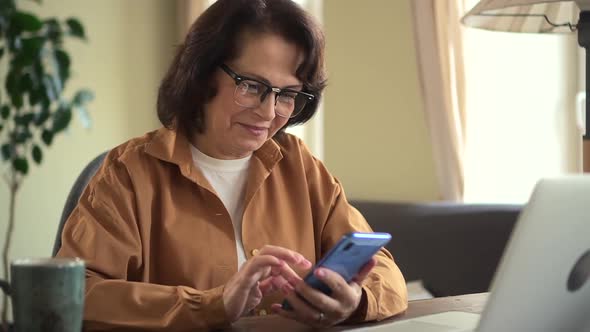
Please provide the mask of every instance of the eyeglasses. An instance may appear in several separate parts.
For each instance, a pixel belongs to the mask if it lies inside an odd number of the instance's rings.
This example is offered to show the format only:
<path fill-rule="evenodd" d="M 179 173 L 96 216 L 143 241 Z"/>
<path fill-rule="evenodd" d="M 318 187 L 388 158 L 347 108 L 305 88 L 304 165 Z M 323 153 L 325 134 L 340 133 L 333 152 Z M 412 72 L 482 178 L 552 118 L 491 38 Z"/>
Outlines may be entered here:
<path fill-rule="evenodd" d="M 275 92 L 275 114 L 282 117 L 292 118 L 296 116 L 303 110 L 307 103 L 314 100 L 315 96 L 311 94 L 287 88 L 282 89 L 277 87 L 273 87 L 266 83 L 256 79 L 239 75 L 233 71 L 225 64 L 221 64 L 220 68 L 226 73 L 235 81 L 236 87 L 234 93 L 234 99 L 235 103 L 241 106 L 249 108 L 256 108 L 262 103 L 271 92 Z"/>

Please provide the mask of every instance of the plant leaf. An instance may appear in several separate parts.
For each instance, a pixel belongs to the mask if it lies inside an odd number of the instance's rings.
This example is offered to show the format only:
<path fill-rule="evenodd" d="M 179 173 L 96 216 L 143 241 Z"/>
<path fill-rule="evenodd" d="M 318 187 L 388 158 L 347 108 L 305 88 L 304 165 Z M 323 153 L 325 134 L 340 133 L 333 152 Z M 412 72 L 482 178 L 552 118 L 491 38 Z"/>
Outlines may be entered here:
<path fill-rule="evenodd" d="M 11 94 L 17 91 L 18 87 L 19 79 L 19 73 L 16 69 L 12 68 L 9 72 L 6 78 L 5 85 L 6 91 L 10 94 Z"/>
<path fill-rule="evenodd" d="M 94 93 L 91 91 L 87 89 L 82 89 L 77 92 L 74 98 L 73 103 L 78 106 L 82 106 L 91 101 L 94 99 Z"/>
<path fill-rule="evenodd" d="M 40 89 L 36 88 L 34 88 L 29 91 L 29 98 L 28 96 L 30 106 L 34 106 L 38 104 L 42 101 L 42 97 Z"/>
<path fill-rule="evenodd" d="M 54 136 L 53 132 L 50 131 L 46 129 L 44 129 L 41 135 L 42 141 L 48 146 L 50 146 L 52 142 Z"/>
<path fill-rule="evenodd" d="M 21 173 L 25 176 L 28 172 L 29 166 L 28 167 L 28 162 L 26 159 L 22 158 L 18 157 L 20 158 L 15 158 L 13 161 L 13 166 L 16 171 Z"/>
<path fill-rule="evenodd" d="M 18 109 L 23 106 L 23 99 L 21 87 L 21 82 L 22 78 L 20 74 L 20 71 L 15 68 L 11 68 L 7 76 L 6 81 L 6 90 L 10 97 L 13 106 Z"/>
<path fill-rule="evenodd" d="M 45 95 L 47 96 L 47 100 L 50 102 L 57 99 L 58 95 L 58 91 L 56 91 L 56 87 L 54 85 L 54 81 L 52 76 L 45 74 L 43 77 L 42 81 L 42 85 L 45 89 Z"/>
<path fill-rule="evenodd" d="M 71 62 L 68 54 L 62 50 L 56 50 L 55 53 L 55 59 L 57 63 L 58 67 L 58 71 L 61 81 L 59 85 L 61 86 L 60 90 L 60 92 L 62 87 L 63 89 L 63 84 L 68 80 L 70 71 L 70 66 Z"/>
<path fill-rule="evenodd" d="M 46 35 L 53 43 L 54 44 L 59 45 L 61 44 L 62 36 L 62 30 L 60 25 L 56 18 L 51 18 L 46 20 L 45 19 L 44 23 L 46 27 Z"/>
<path fill-rule="evenodd" d="M 42 37 L 34 37 L 30 38 L 25 38 L 21 39 L 22 43 L 21 51 L 17 53 L 13 61 L 13 65 L 22 67 L 31 65 L 40 58 L 41 49 L 46 39 Z"/>
<path fill-rule="evenodd" d="M 0 110 L 0 114 L 2 118 L 3 119 L 7 119 L 10 114 L 10 107 L 7 105 L 3 105 Z"/>
<path fill-rule="evenodd" d="M 38 31 L 43 25 L 41 21 L 33 14 L 19 11 L 17 11 L 12 15 L 11 20 L 11 24 L 15 26 L 18 30 L 31 32 Z"/>
<path fill-rule="evenodd" d="M 0 10 L 6 12 L 12 11 L 15 10 L 15 6 L 14 1 L 16 0 L 9 0 L 7 1 L 0 1 Z"/>
<path fill-rule="evenodd" d="M 42 109 L 42 110 L 36 113 L 35 112 L 35 116 L 33 122 L 35 126 L 40 126 L 44 124 L 49 117 L 50 115 L 50 113 L 48 109 Z"/>
<path fill-rule="evenodd" d="M 54 134 L 64 130 L 66 128 L 67 128 L 72 118 L 71 109 L 67 108 L 60 108 L 54 113 L 53 118 L 53 122 L 52 131 Z"/>
<path fill-rule="evenodd" d="M 8 160 L 11 158 L 12 154 L 12 149 L 10 144 L 8 143 L 1 145 L 1 148 L 0 148 L 3 160 Z"/>
<path fill-rule="evenodd" d="M 19 51 L 20 50 L 22 46 L 21 37 L 20 35 L 14 35 L 13 38 L 8 40 L 9 41 L 9 45 L 8 46 L 10 51 L 15 52 Z"/>
<path fill-rule="evenodd" d="M 61 95 L 63 92 L 64 85 L 65 81 L 62 80 L 62 77 L 60 72 L 60 75 L 51 75 L 52 82 L 55 89 L 56 95 L 56 100 L 60 100 L 61 99 Z"/>
<path fill-rule="evenodd" d="M 27 142 L 28 140 L 32 138 L 32 134 L 31 133 L 28 129 L 27 127 L 19 127 L 22 129 L 15 135 L 14 140 L 14 142 L 18 144 L 22 144 Z"/>
<path fill-rule="evenodd" d="M 34 118 L 35 114 L 33 113 L 27 113 L 15 117 L 15 123 L 22 126 L 28 126 L 30 123 Z"/>
<path fill-rule="evenodd" d="M 20 89 L 21 93 L 23 93 L 27 91 L 31 91 L 33 88 L 33 81 L 30 74 L 29 73 L 25 73 L 21 76 L 20 83 Z"/>
<path fill-rule="evenodd" d="M 48 95 L 47 96 L 48 91 L 51 87 L 48 88 L 46 85 L 49 81 L 44 78 L 36 81 L 36 87 L 30 92 L 29 97 L 31 105 L 32 106 L 40 104 L 43 109 L 49 109 L 51 102 Z M 39 75 L 35 77 L 43 77 L 43 75 Z M 37 75 L 37 73 L 34 74 Z"/>
<path fill-rule="evenodd" d="M 42 158 L 42 151 L 40 147 L 39 146 L 35 144 L 33 147 L 32 152 L 32 157 L 36 164 L 41 164 Z"/>
<path fill-rule="evenodd" d="M 79 107 L 76 107 L 81 123 L 82 121 L 82 125 L 85 129 L 89 129 L 91 126 L 92 121 L 86 108 L 82 106 L 77 106 Z"/>
<path fill-rule="evenodd" d="M 18 93 L 15 93 L 10 96 L 12 104 L 18 109 L 20 109 L 23 105 L 23 97 L 21 93 L 20 92 L 16 92 Z"/>
<path fill-rule="evenodd" d="M 69 29 L 70 34 L 75 37 L 77 37 L 81 39 L 86 39 L 85 35 L 84 28 L 80 22 L 76 19 L 74 18 L 70 18 L 66 20 L 66 23 Z"/>

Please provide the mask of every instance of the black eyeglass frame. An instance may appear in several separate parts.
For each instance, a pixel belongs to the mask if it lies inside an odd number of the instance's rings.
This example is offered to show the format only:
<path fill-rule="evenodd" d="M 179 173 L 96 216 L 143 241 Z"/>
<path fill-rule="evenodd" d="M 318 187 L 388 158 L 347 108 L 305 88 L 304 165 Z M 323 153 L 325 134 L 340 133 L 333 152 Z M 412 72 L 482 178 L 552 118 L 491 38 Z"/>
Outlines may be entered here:
<path fill-rule="evenodd" d="M 307 97 L 306 103 L 297 111 L 293 111 L 289 118 L 292 118 L 298 115 L 305 107 L 309 102 L 315 100 L 315 95 L 301 91 L 288 88 L 284 88 L 274 87 L 265 82 L 258 79 L 253 78 L 237 74 L 237 73 L 232 70 L 225 64 L 221 64 L 219 67 L 234 80 L 237 88 L 242 81 L 253 81 L 262 85 L 267 89 L 261 94 L 260 101 L 262 104 L 271 91 L 275 93 L 275 107 L 279 96 L 283 93 L 292 93 L 300 95 Z M 284 117 L 288 117 L 277 113 L 275 113 L 279 116 Z"/>

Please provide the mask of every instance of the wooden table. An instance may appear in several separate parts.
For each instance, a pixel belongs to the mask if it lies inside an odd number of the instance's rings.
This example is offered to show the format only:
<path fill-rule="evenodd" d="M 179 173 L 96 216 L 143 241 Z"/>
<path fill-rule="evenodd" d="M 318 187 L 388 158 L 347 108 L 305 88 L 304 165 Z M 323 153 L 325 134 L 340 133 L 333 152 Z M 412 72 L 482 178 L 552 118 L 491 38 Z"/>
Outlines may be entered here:
<path fill-rule="evenodd" d="M 419 316 L 449 311 L 460 311 L 476 313 L 481 313 L 487 300 L 489 292 L 474 294 L 415 301 L 410 302 L 408 309 L 405 313 L 389 319 L 376 323 L 369 323 L 358 325 L 341 326 L 325 329 L 325 331 L 345 331 L 363 326 L 369 326 L 387 324 L 396 321 L 412 318 Z M 317 331 L 312 328 L 294 321 L 288 320 L 276 315 L 272 315 L 261 317 L 250 317 L 244 318 L 235 323 L 232 327 L 223 331 L 241 331 L 239 332 L 252 331 L 269 332 L 273 331 L 286 332 L 298 332 Z"/>

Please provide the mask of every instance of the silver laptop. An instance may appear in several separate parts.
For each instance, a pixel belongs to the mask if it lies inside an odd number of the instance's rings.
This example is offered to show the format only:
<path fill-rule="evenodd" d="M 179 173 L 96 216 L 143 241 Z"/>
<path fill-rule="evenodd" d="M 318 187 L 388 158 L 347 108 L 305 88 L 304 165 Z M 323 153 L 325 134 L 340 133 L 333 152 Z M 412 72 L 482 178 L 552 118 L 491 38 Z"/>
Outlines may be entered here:
<path fill-rule="evenodd" d="M 534 331 L 573 331 L 590 332 L 590 175 L 578 175 L 551 179 L 545 179 L 538 182 L 528 203 L 520 215 L 494 278 L 489 299 L 482 314 L 453 311 L 420 317 L 378 326 L 356 329 L 352 331 L 434 332 L 469 331 L 485 332 Z"/>

